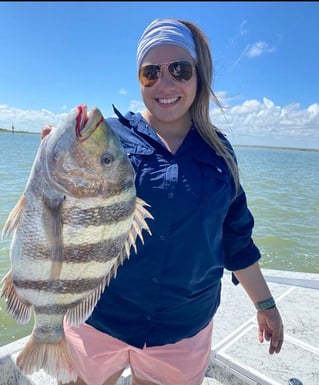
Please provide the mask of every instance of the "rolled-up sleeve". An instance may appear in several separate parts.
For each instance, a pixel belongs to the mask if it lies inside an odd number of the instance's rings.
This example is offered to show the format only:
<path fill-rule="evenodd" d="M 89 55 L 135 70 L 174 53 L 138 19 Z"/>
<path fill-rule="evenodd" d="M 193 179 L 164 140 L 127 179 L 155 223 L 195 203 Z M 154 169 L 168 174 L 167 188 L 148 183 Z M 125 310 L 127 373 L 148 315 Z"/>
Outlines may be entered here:
<path fill-rule="evenodd" d="M 235 199 L 230 206 L 224 221 L 223 230 L 224 262 L 225 267 L 227 270 L 234 271 L 243 269 L 253 264 L 261 258 L 261 255 L 259 250 L 252 239 L 252 234 L 254 223 L 254 218 L 247 206 L 246 194 L 240 185 L 239 191 Z"/>

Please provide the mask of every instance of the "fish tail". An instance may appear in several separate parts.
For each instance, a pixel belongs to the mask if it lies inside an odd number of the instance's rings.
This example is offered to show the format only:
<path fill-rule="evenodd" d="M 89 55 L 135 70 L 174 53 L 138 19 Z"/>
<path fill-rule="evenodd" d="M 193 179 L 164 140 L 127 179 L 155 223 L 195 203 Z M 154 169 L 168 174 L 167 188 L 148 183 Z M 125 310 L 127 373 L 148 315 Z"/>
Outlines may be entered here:
<path fill-rule="evenodd" d="M 34 333 L 32 333 L 29 340 L 24 348 L 17 357 L 17 365 L 24 374 L 31 374 L 42 369 L 50 375 L 63 383 L 68 383 L 71 381 L 76 381 L 78 375 L 68 349 L 65 337 L 57 343 L 41 343 L 37 342 L 34 336 Z"/>

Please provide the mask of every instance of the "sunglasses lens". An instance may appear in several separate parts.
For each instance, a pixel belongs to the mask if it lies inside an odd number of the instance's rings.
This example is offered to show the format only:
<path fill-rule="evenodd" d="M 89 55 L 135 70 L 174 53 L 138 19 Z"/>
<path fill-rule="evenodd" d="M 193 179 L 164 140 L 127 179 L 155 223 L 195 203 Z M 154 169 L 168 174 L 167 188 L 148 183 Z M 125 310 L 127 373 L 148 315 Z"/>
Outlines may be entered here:
<path fill-rule="evenodd" d="M 177 62 L 170 63 L 168 67 L 168 70 L 172 77 L 176 80 L 181 82 L 185 81 L 189 81 L 192 77 L 192 72 L 193 68 L 191 63 L 187 61 L 175 61 Z"/>
<path fill-rule="evenodd" d="M 155 84 L 158 79 L 159 79 L 161 74 L 161 70 L 160 66 L 156 65 L 148 65 L 141 67 L 139 71 L 139 79 L 142 85 L 146 87 L 149 87 Z"/>
<path fill-rule="evenodd" d="M 172 77 L 177 81 L 181 82 L 185 82 L 189 81 L 192 77 L 193 73 L 193 68 L 192 64 L 188 61 L 176 61 L 171 63 L 158 65 L 148 65 L 142 66 L 139 70 L 139 75 L 138 73 L 139 79 L 141 84 L 146 87 L 150 87 L 154 85 L 161 76 L 162 68 L 163 66 L 167 66 L 169 72 Z"/>

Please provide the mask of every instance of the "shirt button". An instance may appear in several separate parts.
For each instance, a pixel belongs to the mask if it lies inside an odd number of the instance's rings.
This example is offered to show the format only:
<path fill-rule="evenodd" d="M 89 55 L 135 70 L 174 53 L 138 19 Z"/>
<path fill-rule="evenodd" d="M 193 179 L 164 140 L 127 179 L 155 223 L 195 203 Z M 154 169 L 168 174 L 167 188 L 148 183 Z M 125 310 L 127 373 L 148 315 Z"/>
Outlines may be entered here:
<path fill-rule="evenodd" d="M 157 283 L 156 284 L 159 282 L 159 278 L 157 277 L 153 277 L 152 279 L 153 283 Z"/>
<path fill-rule="evenodd" d="M 150 315 L 146 315 L 146 317 L 145 317 L 147 321 L 148 321 L 152 320 L 152 316 Z"/>
<path fill-rule="evenodd" d="M 165 239 L 166 241 L 166 235 L 162 234 L 161 236 L 160 234 L 160 240 L 164 241 Z"/>
<path fill-rule="evenodd" d="M 174 193 L 170 192 L 169 194 L 168 192 L 168 198 L 172 199 L 174 197 Z"/>

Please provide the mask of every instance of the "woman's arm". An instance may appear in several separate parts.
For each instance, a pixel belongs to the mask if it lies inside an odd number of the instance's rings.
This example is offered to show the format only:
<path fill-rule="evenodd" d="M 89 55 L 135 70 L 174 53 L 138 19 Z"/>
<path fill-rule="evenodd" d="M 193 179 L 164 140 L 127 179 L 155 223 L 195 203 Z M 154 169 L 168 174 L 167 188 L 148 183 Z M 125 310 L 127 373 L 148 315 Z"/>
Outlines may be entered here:
<path fill-rule="evenodd" d="M 265 310 L 257 310 L 258 334 L 258 338 L 261 343 L 265 340 L 270 342 L 269 353 L 271 354 L 280 352 L 284 338 L 283 325 L 281 317 L 276 305 L 270 303 L 270 308 Z M 262 273 L 258 261 L 245 269 L 234 271 L 234 274 L 243 287 L 255 306 L 258 307 L 258 304 L 272 298 L 270 290 Z"/>

